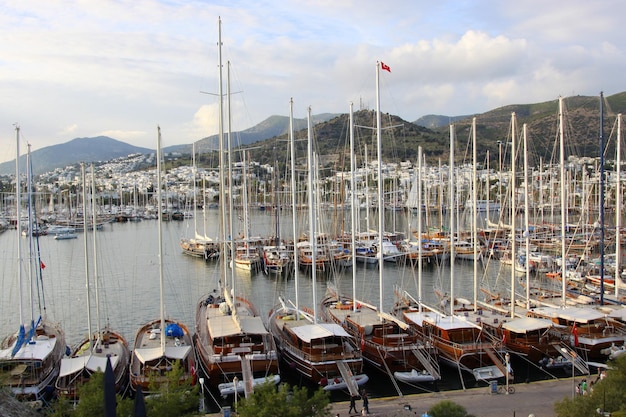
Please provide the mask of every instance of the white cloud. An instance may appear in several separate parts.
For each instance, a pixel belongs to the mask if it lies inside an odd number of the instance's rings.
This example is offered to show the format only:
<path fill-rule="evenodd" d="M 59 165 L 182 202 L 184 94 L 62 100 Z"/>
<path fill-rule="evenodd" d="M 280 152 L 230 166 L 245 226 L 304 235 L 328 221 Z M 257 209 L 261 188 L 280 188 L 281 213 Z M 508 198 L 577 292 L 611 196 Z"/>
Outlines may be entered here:
<path fill-rule="evenodd" d="M 623 90 L 626 59 L 620 40 L 619 2 L 613 0 L 597 4 L 579 0 L 570 0 L 567 5 L 541 0 L 507 3 L 491 0 L 462 3 L 454 1 L 433 2 L 404 0 L 386 4 L 371 0 L 307 1 L 249 3 L 240 1 L 219 4 L 203 1 L 125 0 L 95 3 L 85 0 L 36 2 L 31 0 L 4 2 L 0 22 L 4 42 L 0 43 L 0 128 L 0 138 L 6 142 L 13 136 L 12 123 L 18 121 L 35 148 L 108 132 L 112 137 L 145 147 L 154 147 L 155 126 L 160 123 L 166 139 L 186 144 L 217 132 L 216 100 L 199 91 L 217 92 L 217 16 L 223 19 L 223 62 L 232 61 L 232 90 L 242 92 L 233 96 L 233 130 L 245 129 L 274 114 L 287 115 L 289 99 L 294 97 L 294 114 L 301 118 L 310 104 L 314 113 L 347 111 L 349 101 L 374 105 L 374 63 L 383 59 L 393 70 L 382 78 L 383 109 L 411 121 L 430 113 L 454 115 L 479 113 L 506 104 L 552 100 L 560 94 L 612 94 Z M 0 161 L 14 156 L 0 155 Z"/>

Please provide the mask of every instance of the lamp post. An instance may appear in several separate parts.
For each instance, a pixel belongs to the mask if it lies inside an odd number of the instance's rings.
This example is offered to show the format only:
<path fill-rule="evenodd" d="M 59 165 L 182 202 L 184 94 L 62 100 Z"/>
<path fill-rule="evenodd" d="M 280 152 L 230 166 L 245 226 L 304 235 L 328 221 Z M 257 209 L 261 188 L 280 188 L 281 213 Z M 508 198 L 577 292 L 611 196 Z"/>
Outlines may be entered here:
<path fill-rule="evenodd" d="M 508 396 L 509 392 L 509 384 L 510 364 L 510 356 L 509 352 L 506 352 L 505 356 L 506 368 L 506 393 Z"/>
<path fill-rule="evenodd" d="M 204 414 L 206 410 L 205 407 L 205 402 L 204 387 L 204 383 L 205 381 L 203 377 L 200 377 L 198 380 L 200 384 L 201 388 L 200 410 L 200 412 Z"/>
<path fill-rule="evenodd" d="M 565 348 L 561 348 L 561 350 L 565 355 L 565 357 L 570 359 L 572 366 L 572 398 L 576 397 L 575 396 L 575 371 L 574 360 L 576 356 L 576 353 Z"/>
<path fill-rule="evenodd" d="M 236 376 L 233 379 L 234 397 L 234 403 L 235 413 L 237 409 L 238 392 L 237 389 L 238 379 Z"/>

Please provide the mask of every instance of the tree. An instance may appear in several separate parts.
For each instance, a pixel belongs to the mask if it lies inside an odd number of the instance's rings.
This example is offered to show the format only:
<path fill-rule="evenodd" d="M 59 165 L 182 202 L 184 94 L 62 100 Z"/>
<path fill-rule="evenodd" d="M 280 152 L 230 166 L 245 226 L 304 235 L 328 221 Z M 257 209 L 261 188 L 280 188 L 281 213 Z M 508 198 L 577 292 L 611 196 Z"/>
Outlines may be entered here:
<path fill-rule="evenodd" d="M 148 396 L 146 399 L 146 405 L 147 415 L 154 417 L 176 417 L 190 415 L 194 415 L 197 411 L 199 400 L 199 390 L 197 386 L 193 386 L 191 380 L 183 378 L 184 374 L 184 370 L 179 361 L 176 361 L 170 371 L 166 373 L 167 381 L 156 387 L 154 381 L 150 381 L 150 391 L 154 392 L 158 391 L 158 395 Z"/>
<path fill-rule="evenodd" d="M 428 411 L 428 415 L 435 417 L 474 417 L 468 413 L 464 407 L 449 400 L 445 400 L 438 403 L 431 407 Z"/>
<path fill-rule="evenodd" d="M 80 400 L 74 409 L 67 399 L 60 399 L 54 406 L 52 411 L 49 415 L 57 417 L 76 417 L 99 416 L 104 415 L 104 403 L 103 399 L 104 385 L 104 373 L 99 371 L 92 374 L 87 382 L 78 388 L 79 396 Z M 131 415 L 132 411 L 132 400 L 122 398 L 119 394 L 116 397 L 117 402 L 116 415 L 120 417 Z"/>
<path fill-rule="evenodd" d="M 237 409 L 238 414 L 242 417 L 325 417 L 331 415 L 330 399 L 329 394 L 321 388 L 315 391 L 310 398 L 307 388 L 291 387 L 287 384 L 281 384 L 277 389 L 272 382 L 268 382 L 256 387 L 254 393 L 249 397 L 240 402 Z"/>
<path fill-rule="evenodd" d="M 166 373 L 167 381 L 156 388 L 154 381 L 150 380 L 151 390 L 159 394 L 146 397 L 146 404 L 147 414 L 151 417 L 175 417 L 196 415 L 199 399 L 199 391 L 197 386 L 192 386 L 192 381 L 181 382 L 184 371 L 178 361 L 173 364 L 172 370 Z M 104 385 L 104 372 L 94 372 L 86 383 L 79 387 L 79 403 L 73 408 L 69 401 L 63 398 L 56 402 L 48 415 L 54 417 L 91 417 L 104 415 L 104 403 L 103 399 Z M 133 416 L 134 403 L 132 398 L 123 398 L 117 394 L 116 416 L 121 417 Z"/>
<path fill-rule="evenodd" d="M 615 360 L 609 362 L 609 366 L 606 372 L 606 377 L 602 378 L 598 377 L 594 379 L 589 378 L 589 394 L 584 396 L 577 396 L 573 398 L 566 398 L 559 402 L 555 403 L 554 409 L 559 417 L 585 417 L 598 414 L 598 410 L 605 412 L 610 412 L 612 416 L 626 416 L 626 397 L 624 393 L 626 389 L 626 355 L 622 355 Z"/>

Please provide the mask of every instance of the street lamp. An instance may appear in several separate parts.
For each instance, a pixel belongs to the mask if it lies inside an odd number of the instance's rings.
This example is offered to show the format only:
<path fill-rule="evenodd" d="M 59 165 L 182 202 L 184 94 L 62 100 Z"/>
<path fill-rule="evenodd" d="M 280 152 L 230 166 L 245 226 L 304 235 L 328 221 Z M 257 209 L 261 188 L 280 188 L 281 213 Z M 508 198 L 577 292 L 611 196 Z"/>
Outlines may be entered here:
<path fill-rule="evenodd" d="M 234 403 L 235 413 L 237 409 L 238 392 L 238 388 L 237 386 L 238 382 L 238 378 L 235 376 L 233 379 L 234 397 Z"/>
<path fill-rule="evenodd" d="M 205 407 L 205 402 L 204 387 L 204 383 L 205 381 L 203 377 L 200 377 L 198 380 L 200 384 L 201 388 L 200 410 L 200 412 L 204 414 L 206 410 Z"/>
<path fill-rule="evenodd" d="M 570 359 L 572 366 L 572 398 L 576 397 L 575 396 L 575 371 L 574 360 L 576 356 L 576 353 L 565 348 L 561 348 L 560 350 L 565 354 L 565 357 Z"/>
<path fill-rule="evenodd" d="M 508 396 L 509 392 L 509 385 L 510 365 L 510 356 L 509 352 L 506 352 L 505 356 L 506 368 L 506 393 Z"/>

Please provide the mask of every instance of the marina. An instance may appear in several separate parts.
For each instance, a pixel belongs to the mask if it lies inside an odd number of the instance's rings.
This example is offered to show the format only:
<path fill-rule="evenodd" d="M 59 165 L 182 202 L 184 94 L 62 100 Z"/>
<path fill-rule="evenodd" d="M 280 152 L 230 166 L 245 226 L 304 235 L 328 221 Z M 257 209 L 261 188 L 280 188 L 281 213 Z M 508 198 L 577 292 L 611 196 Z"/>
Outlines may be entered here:
<path fill-rule="evenodd" d="M 114 327 L 133 345 L 133 336 L 137 328 L 159 313 L 159 289 L 151 284 L 159 274 L 157 228 L 157 220 L 145 220 L 140 222 L 106 223 L 97 231 L 99 297 L 103 302 L 102 320 Z M 42 270 L 48 303 L 47 314 L 49 319 L 59 323 L 63 329 L 69 346 L 77 344 L 86 334 L 85 319 L 87 309 L 84 299 L 84 239 L 91 239 L 93 232 L 89 231 L 61 245 L 54 241 L 53 236 L 39 236 L 41 258 L 46 267 Z M 194 327 L 196 303 L 201 296 L 217 287 L 217 280 L 220 273 L 218 262 L 185 255 L 179 245 L 180 238 L 192 234 L 193 224 L 191 220 L 163 222 L 163 272 L 165 293 L 166 317 L 176 317 L 190 328 Z M 257 306 L 261 317 L 266 318 L 280 296 L 290 299 L 295 299 L 293 273 L 267 274 L 262 271 L 249 271 L 236 268 L 237 289 Z M 351 267 L 320 275 L 316 291 L 316 300 L 323 300 L 328 284 L 336 285 L 342 292 L 351 293 L 353 274 L 360 300 L 376 302 L 379 293 L 377 265 L 357 264 L 354 275 Z M 10 231 L 0 234 L 0 261 L 2 265 L 3 290 L 0 305 L 0 328 L 5 335 L 12 330 L 13 317 L 18 313 L 10 301 L 18 296 L 19 288 L 15 280 L 15 260 L 16 234 Z M 385 268 L 385 305 L 391 306 L 395 303 L 393 287 L 401 287 L 416 295 L 418 269 L 410 264 L 390 263 Z M 423 298 L 428 304 L 437 305 L 440 301 L 437 291 L 450 285 L 450 273 L 449 262 L 438 265 L 425 264 L 422 273 Z M 511 268 L 494 260 L 480 267 L 480 284 L 494 291 L 507 291 Z M 473 283 L 473 262 L 457 261 L 455 265 L 455 294 L 472 299 Z M 250 223 L 258 235 L 272 235 L 274 212 L 256 210 L 250 212 Z M 442 379 L 437 384 L 437 389 L 456 388 L 466 384 L 473 387 L 476 383 L 471 376 L 461 375 L 465 382 L 461 383 L 458 372 L 442 367 Z M 385 375 L 366 367 L 370 381 L 365 385 L 370 392 L 395 396 Z M 406 230 L 415 220 L 413 213 L 386 213 L 388 224 L 394 224 L 395 230 Z M 301 273 L 300 286 L 300 300 L 313 300 L 311 276 Z M 218 210 L 207 210 L 205 214 L 207 224 L 216 228 L 218 223 Z M 285 240 L 289 241 L 292 234 L 288 220 L 292 212 L 282 212 Z M 560 283 L 544 277 L 540 281 L 558 291 Z M 523 363 L 526 372 L 515 372 L 518 378 L 525 373 L 535 373 L 531 366 Z M 401 390 L 414 392 L 416 388 L 402 384 Z M 282 376 L 282 380 L 298 383 L 297 379 Z M 303 305 L 311 306 L 310 301 L 302 301 Z M 550 379 L 550 373 L 542 376 Z"/>

